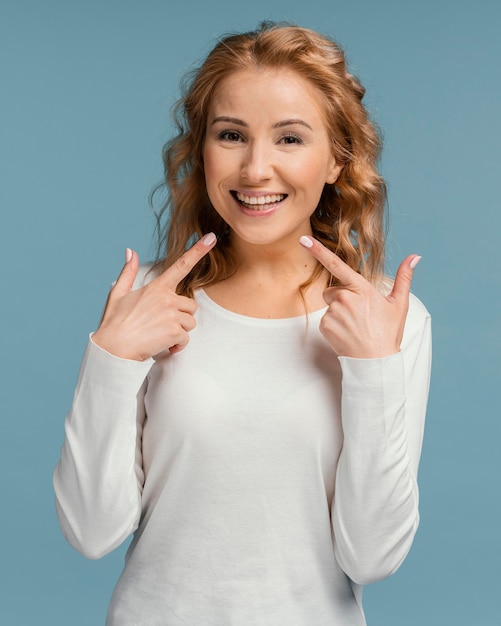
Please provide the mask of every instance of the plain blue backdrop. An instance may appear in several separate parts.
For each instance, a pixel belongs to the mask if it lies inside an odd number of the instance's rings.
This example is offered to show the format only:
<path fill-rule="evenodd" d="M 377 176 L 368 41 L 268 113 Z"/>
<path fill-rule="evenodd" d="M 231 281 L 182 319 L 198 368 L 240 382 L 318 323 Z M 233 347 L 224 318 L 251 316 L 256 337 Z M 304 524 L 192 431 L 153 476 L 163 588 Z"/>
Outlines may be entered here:
<path fill-rule="evenodd" d="M 182 74 L 208 51 L 222 32 L 254 28 L 261 19 L 290 20 L 332 35 L 345 47 L 352 69 L 367 87 L 367 105 L 386 136 L 382 170 L 389 183 L 390 227 L 388 271 L 393 272 L 407 252 L 423 254 L 412 288 L 431 311 L 434 321 L 434 369 L 420 479 L 422 522 L 413 550 L 399 572 L 388 580 L 365 589 L 368 626 L 499 626 L 501 488 L 500 483 L 501 289 L 499 259 L 501 216 L 500 185 L 501 101 L 501 5 L 495 0 L 364 0 L 255 0 L 243 4 L 233 1 L 97 0 L 0 0 L 0 174 L 2 303 L 1 346 L 2 418 L 1 422 L 0 621 L 11 626 L 90 626 L 103 624 L 109 597 L 122 565 L 124 548 L 96 562 L 87 561 L 64 543 L 55 516 L 51 478 L 63 437 L 63 419 L 69 406 L 87 333 L 96 326 L 109 286 L 122 265 L 124 246 L 136 247 L 143 260 L 152 256 L 154 221 L 146 198 L 163 173 L 159 152 L 170 131 L 169 111 Z"/>

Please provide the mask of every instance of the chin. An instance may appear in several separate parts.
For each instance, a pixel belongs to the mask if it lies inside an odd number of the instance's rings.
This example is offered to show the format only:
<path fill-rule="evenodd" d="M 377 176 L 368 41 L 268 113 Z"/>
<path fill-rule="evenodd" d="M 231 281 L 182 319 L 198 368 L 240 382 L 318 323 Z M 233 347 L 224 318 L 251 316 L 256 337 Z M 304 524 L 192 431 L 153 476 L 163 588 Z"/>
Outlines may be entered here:
<path fill-rule="evenodd" d="M 237 240 L 250 245 L 273 246 L 273 245 L 280 246 L 286 243 L 297 244 L 300 236 L 304 234 L 309 234 L 311 230 L 310 224 L 307 227 L 290 232 L 278 233 L 270 233 L 268 229 L 263 228 L 261 232 L 250 232 L 243 230 L 235 230 L 230 227 L 233 237 Z"/>

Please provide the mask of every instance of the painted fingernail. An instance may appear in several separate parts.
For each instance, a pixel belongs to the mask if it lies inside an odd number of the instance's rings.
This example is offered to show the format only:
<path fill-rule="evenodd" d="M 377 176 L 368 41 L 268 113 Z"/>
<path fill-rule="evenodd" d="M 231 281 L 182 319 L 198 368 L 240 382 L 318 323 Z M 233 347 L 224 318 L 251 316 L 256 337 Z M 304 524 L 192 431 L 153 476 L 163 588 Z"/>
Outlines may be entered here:
<path fill-rule="evenodd" d="M 415 256 L 410 262 L 409 264 L 410 268 L 414 270 L 417 265 L 422 258 L 422 256 Z"/>
<path fill-rule="evenodd" d="M 311 238 L 307 236 L 301 236 L 299 240 L 301 244 L 302 245 L 307 248 L 312 248 L 313 246 L 313 242 Z"/>
<path fill-rule="evenodd" d="M 211 245 L 215 242 L 217 238 L 215 234 L 211 232 L 211 233 L 206 234 L 202 239 L 202 243 L 206 246 L 210 246 Z"/>
<path fill-rule="evenodd" d="M 132 258 L 132 251 L 130 248 L 126 248 L 125 251 L 125 259 L 126 263 L 130 261 Z"/>

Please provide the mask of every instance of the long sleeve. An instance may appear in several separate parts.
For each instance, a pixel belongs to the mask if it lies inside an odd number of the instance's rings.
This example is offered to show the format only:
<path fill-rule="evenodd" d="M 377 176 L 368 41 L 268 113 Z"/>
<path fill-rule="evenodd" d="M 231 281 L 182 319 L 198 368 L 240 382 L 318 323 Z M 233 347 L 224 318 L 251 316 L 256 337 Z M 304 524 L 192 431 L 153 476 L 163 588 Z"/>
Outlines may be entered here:
<path fill-rule="evenodd" d="M 417 474 L 422 442 L 431 366 L 431 323 L 427 311 L 417 299 L 412 296 L 400 353 L 381 359 L 362 359 L 340 358 L 343 376 L 342 389 L 342 421 L 344 441 L 338 464 L 335 495 L 332 513 L 336 557 L 342 569 L 357 584 L 367 584 L 387 577 L 399 567 L 410 549 L 419 522 Z"/>
<path fill-rule="evenodd" d="M 137 362 L 118 358 L 106 352 L 90 340 L 82 364 L 72 406 L 65 423 L 65 437 L 60 459 L 53 476 L 57 512 L 62 530 L 69 543 L 88 558 L 99 558 L 115 548 L 136 529 L 140 518 L 143 477 L 141 453 L 141 435 L 144 416 L 143 399 L 147 375 L 154 361 Z"/>

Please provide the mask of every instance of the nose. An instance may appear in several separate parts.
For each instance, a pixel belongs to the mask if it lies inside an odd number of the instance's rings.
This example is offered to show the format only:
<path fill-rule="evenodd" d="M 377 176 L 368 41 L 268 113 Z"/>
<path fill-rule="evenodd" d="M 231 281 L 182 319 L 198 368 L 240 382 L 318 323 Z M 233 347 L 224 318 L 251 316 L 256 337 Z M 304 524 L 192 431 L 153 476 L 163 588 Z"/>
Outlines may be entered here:
<path fill-rule="evenodd" d="M 269 179 L 272 175 L 273 170 L 272 153 L 270 148 L 263 143 L 254 141 L 248 144 L 244 153 L 242 162 L 241 173 L 242 178 L 251 183 L 258 183 Z"/>

